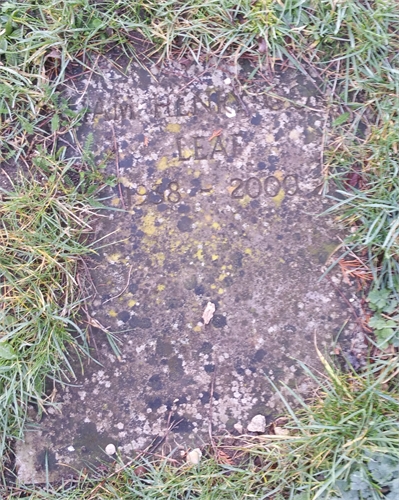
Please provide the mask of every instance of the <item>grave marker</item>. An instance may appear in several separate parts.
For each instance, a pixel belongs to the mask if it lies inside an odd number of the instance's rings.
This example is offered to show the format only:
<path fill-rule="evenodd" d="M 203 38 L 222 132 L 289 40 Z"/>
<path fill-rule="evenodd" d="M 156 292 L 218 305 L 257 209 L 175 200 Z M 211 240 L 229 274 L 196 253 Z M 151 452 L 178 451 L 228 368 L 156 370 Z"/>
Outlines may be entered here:
<path fill-rule="evenodd" d="M 107 173 L 114 176 L 116 184 L 109 192 L 106 204 L 113 209 L 98 224 L 97 235 L 101 240 L 98 256 L 89 264 L 94 285 L 90 314 L 100 325 L 120 338 L 121 361 L 115 354 L 98 328 L 90 332 L 98 350 L 92 353 L 103 365 L 91 364 L 79 379 L 80 387 L 68 387 L 60 393 L 63 415 L 52 414 L 44 419 L 39 433 L 27 432 L 27 444 L 19 446 L 20 479 L 28 482 L 44 476 L 40 453 L 47 448 L 57 462 L 78 466 L 102 457 L 107 444 L 114 444 L 123 455 L 129 455 L 165 435 L 168 425 L 173 427 L 166 440 L 170 450 L 178 445 L 195 447 L 207 440 L 211 413 L 213 433 L 234 432 L 234 424 L 246 427 L 257 413 L 271 419 L 281 406 L 267 379 L 288 384 L 304 395 L 308 389 L 293 358 L 315 365 L 318 359 L 313 345 L 315 333 L 321 346 L 328 345 L 351 314 L 327 280 L 320 281 L 323 267 L 338 243 L 332 219 L 314 217 L 326 207 L 319 194 L 321 179 L 321 153 L 325 109 L 312 83 L 292 70 L 267 76 L 269 80 L 254 84 L 243 69 L 240 74 L 241 88 L 234 74 L 237 68 L 184 67 L 174 62 L 151 74 L 133 63 L 124 76 L 110 64 L 102 63 L 102 76 L 85 77 L 78 85 L 84 96 L 73 96 L 76 108 L 88 105 L 89 111 L 78 135 L 81 145 L 92 137 L 94 154 L 107 162 Z M 209 301 L 216 308 L 208 324 L 201 318 Z M 31 451 L 35 473 L 22 464 Z M 62 466 L 54 465 L 53 476 L 63 476 Z"/>

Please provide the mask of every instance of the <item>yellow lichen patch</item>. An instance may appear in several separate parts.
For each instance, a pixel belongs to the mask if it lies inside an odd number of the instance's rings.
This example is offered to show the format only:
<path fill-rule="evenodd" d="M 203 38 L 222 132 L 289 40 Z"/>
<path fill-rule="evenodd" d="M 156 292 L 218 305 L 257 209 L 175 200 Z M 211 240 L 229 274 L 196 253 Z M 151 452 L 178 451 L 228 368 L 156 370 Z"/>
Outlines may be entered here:
<path fill-rule="evenodd" d="M 203 249 L 201 248 L 202 249 L 198 249 L 198 250 L 194 255 L 198 260 L 202 261 L 204 260 Z"/>
<path fill-rule="evenodd" d="M 192 250 L 192 246 L 189 244 L 185 245 L 181 245 L 178 249 L 178 252 L 181 254 L 185 254 Z"/>
<path fill-rule="evenodd" d="M 237 103 L 237 99 L 235 95 L 231 92 L 228 95 L 226 101 L 225 99 L 226 104 L 235 104 Z"/>
<path fill-rule="evenodd" d="M 168 157 L 167 156 L 163 156 L 159 161 L 157 165 L 158 170 L 162 171 L 167 169 L 171 167 L 175 167 L 179 165 L 179 163 L 178 158 L 174 158 L 168 159 Z"/>
<path fill-rule="evenodd" d="M 226 265 L 224 265 L 220 268 L 223 270 L 227 269 L 226 268 Z"/>
<path fill-rule="evenodd" d="M 215 284 L 211 284 L 210 287 L 212 289 L 216 289 L 216 285 Z"/>
<path fill-rule="evenodd" d="M 227 276 L 228 275 L 223 273 L 222 274 L 221 273 L 217 279 L 220 281 L 223 281 Z"/>
<path fill-rule="evenodd" d="M 155 223 L 156 215 L 150 212 L 143 218 L 143 223 L 140 228 L 143 232 L 149 236 L 153 236 L 157 231 L 158 228 L 156 228 Z"/>
<path fill-rule="evenodd" d="M 193 331 L 198 332 L 202 331 L 201 330 L 201 326 L 197 325 L 193 328 Z"/>
<path fill-rule="evenodd" d="M 274 197 L 272 199 L 277 209 L 278 208 L 279 208 L 285 196 L 285 192 L 283 188 L 281 188 L 277 195 Z M 282 182 L 284 178 L 284 174 L 282 171 L 278 170 L 274 173 L 274 176 L 281 182 Z"/>
<path fill-rule="evenodd" d="M 220 224 L 217 222 L 213 222 L 212 224 L 212 228 L 218 230 L 220 229 Z"/>
<path fill-rule="evenodd" d="M 122 176 L 118 178 L 120 184 L 121 184 L 125 187 L 129 188 L 133 188 L 133 183 L 126 178 L 127 177 Z"/>
<path fill-rule="evenodd" d="M 154 256 L 158 265 L 161 266 L 163 266 L 165 259 L 165 254 L 163 253 L 156 253 Z"/>
<path fill-rule="evenodd" d="M 168 164 L 168 160 L 167 156 L 163 156 L 159 161 L 157 165 L 158 170 L 162 170 L 160 171 L 167 169 L 169 165 Z"/>
<path fill-rule="evenodd" d="M 194 149 L 184 148 L 182 152 L 182 158 L 187 159 L 188 159 L 193 156 L 194 156 Z"/>
<path fill-rule="evenodd" d="M 247 195 L 244 196 L 244 197 L 239 200 L 239 203 L 242 205 L 240 206 L 246 207 L 251 201 L 251 197 Z"/>
<path fill-rule="evenodd" d="M 251 255 L 252 255 L 252 249 L 250 248 L 246 248 L 244 252 L 246 253 L 244 254 Z"/>
<path fill-rule="evenodd" d="M 113 198 L 111 201 L 111 205 L 115 207 L 119 205 L 120 201 L 121 200 L 117 197 Z"/>
<path fill-rule="evenodd" d="M 179 248 L 182 242 L 178 240 L 176 241 L 171 241 L 170 244 L 170 250 L 172 253 L 177 251 Z M 173 234 L 173 232 L 171 231 L 169 231 L 169 235 Z"/>
<path fill-rule="evenodd" d="M 181 128 L 180 124 L 174 123 L 169 123 L 166 127 L 166 131 L 174 133 L 179 133 L 181 129 Z"/>
<path fill-rule="evenodd" d="M 165 290 L 166 286 L 164 284 L 161 284 L 157 285 L 157 291 L 160 292 L 164 290 Z"/>
<path fill-rule="evenodd" d="M 213 254 L 211 258 L 212 258 L 212 261 L 214 261 L 218 260 L 219 256 L 215 254 Z"/>
<path fill-rule="evenodd" d="M 275 204 L 276 208 L 279 208 L 285 196 L 285 193 L 283 189 L 281 189 L 278 194 L 278 195 L 272 198 L 272 199 Z"/>
<path fill-rule="evenodd" d="M 223 288 L 219 288 L 218 290 L 218 294 L 223 294 L 224 293 L 224 289 Z"/>
<path fill-rule="evenodd" d="M 121 254 L 117 253 L 113 253 L 115 254 L 108 255 L 107 258 L 108 262 L 113 263 L 114 263 L 118 262 L 121 256 Z"/>
<path fill-rule="evenodd" d="M 113 309 L 111 309 L 110 311 L 109 309 L 108 315 L 111 317 L 116 317 L 118 313 Z"/>
<path fill-rule="evenodd" d="M 135 306 L 137 302 L 136 300 L 132 299 L 128 301 L 128 306 L 131 308 Z"/>

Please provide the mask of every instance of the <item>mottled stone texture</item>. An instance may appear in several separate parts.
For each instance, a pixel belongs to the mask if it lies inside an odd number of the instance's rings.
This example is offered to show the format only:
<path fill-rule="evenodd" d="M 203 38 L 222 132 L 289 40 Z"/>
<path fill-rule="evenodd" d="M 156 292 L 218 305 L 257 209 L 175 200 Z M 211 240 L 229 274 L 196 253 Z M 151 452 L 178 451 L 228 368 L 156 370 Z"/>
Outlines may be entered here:
<path fill-rule="evenodd" d="M 58 393 L 63 415 L 51 414 L 42 420 L 40 431 L 27 433 L 27 445 L 19 446 L 19 462 L 34 448 L 35 473 L 20 467 L 21 481 L 38 480 L 43 474 L 43 449 L 51 450 L 53 478 L 69 472 L 56 462 L 81 467 L 84 463 L 107 457 L 103 451 L 108 443 L 115 444 L 122 455 L 131 455 L 165 433 L 168 424 L 176 424 L 166 438 L 169 448 L 200 445 L 207 440 L 211 405 L 213 433 L 233 432 L 235 423 L 246 427 L 257 413 L 269 420 L 281 407 L 267 377 L 306 393 L 308 386 L 293 358 L 317 366 L 314 335 L 323 351 L 350 315 L 328 280 L 319 281 L 327 260 L 339 241 L 331 219 L 314 217 L 327 206 L 318 194 L 321 181 L 321 146 L 325 111 L 312 83 L 291 70 L 268 76 L 267 81 L 249 86 L 248 72 L 236 67 L 184 67 L 174 63 L 150 73 L 133 63 L 123 75 L 109 64 L 102 62 L 102 76 L 94 75 L 75 83 L 85 95 L 72 94 L 75 107 L 89 106 L 89 114 L 78 135 L 81 145 L 92 135 L 94 155 L 106 161 L 106 171 L 119 179 L 119 183 L 108 191 L 106 203 L 110 208 L 97 225 L 99 254 L 89 262 L 94 286 L 90 306 L 92 317 L 119 339 L 120 361 L 100 329 L 92 329 L 93 356 L 103 365 L 90 364 L 78 381 L 79 387 L 67 387 Z M 205 326 L 201 318 L 208 301 L 217 307 L 211 322 Z M 339 277 L 331 276 L 339 285 Z"/>

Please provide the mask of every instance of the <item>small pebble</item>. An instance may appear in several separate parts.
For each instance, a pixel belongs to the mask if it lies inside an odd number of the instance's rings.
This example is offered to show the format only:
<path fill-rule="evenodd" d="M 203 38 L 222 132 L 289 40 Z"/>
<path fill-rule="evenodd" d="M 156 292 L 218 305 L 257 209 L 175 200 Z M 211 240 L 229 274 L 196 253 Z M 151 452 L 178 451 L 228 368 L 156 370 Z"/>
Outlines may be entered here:
<path fill-rule="evenodd" d="M 226 113 L 225 113 L 228 118 L 232 118 L 236 116 L 236 111 L 232 108 L 226 106 L 225 109 L 226 109 Z"/>
<path fill-rule="evenodd" d="M 116 447 L 112 444 L 108 444 L 105 449 L 106 454 L 110 456 L 114 455 L 116 452 Z"/>
<path fill-rule="evenodd" d="M 253 417 L 247 428 L 249 432 L 257 432 L 264 433 L 266 429 L 266 421 L 265 416 L 259 414 Z"/>
<path fill-rule="evenodd" d="M 187 462 L 192 465 L 198 465 L 201 459 L 202 455 L 201 449 L 197 448 L 195 449 L 194 449 L 188 453 L 187 454 Z"/>
<path fill-rule="evenodd" d="M 239 434 L 243 434 L 243 429 L 244 431 L 242 424 L 238 423 L 236 423 L 235 425 L 234 423 L 234 428 Z"/>

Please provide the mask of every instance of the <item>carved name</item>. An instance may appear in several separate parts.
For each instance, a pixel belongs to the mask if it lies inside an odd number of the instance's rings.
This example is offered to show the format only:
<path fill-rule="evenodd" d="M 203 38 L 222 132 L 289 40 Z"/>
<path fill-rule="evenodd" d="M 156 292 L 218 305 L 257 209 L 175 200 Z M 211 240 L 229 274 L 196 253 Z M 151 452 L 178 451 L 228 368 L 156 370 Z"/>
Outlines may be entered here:
<path fill-rule="evenodd" d="M 224 92 L 217 90 L 206 94 L 195 94 L 191 93 L 184 97 L 180 96 L 172 95 L 149 100 L 141 103 L 135 103 L 129 100 L 127 96 L 122 97 L 111 103 L 107 99 L 100 98 L 93 103 L 86 103 L 90 113 L 102 117 L 106 120 L 113 120 L 118 121 L 139 119 L 146 115 L 156 118 L 164 118 L 194 116 L 205 113 L 220 114 L 224 114 L 243 110 L 248 112 L 247 108 L 243 106 L 243 101 L 236 96 L 233 92 Z"/>

